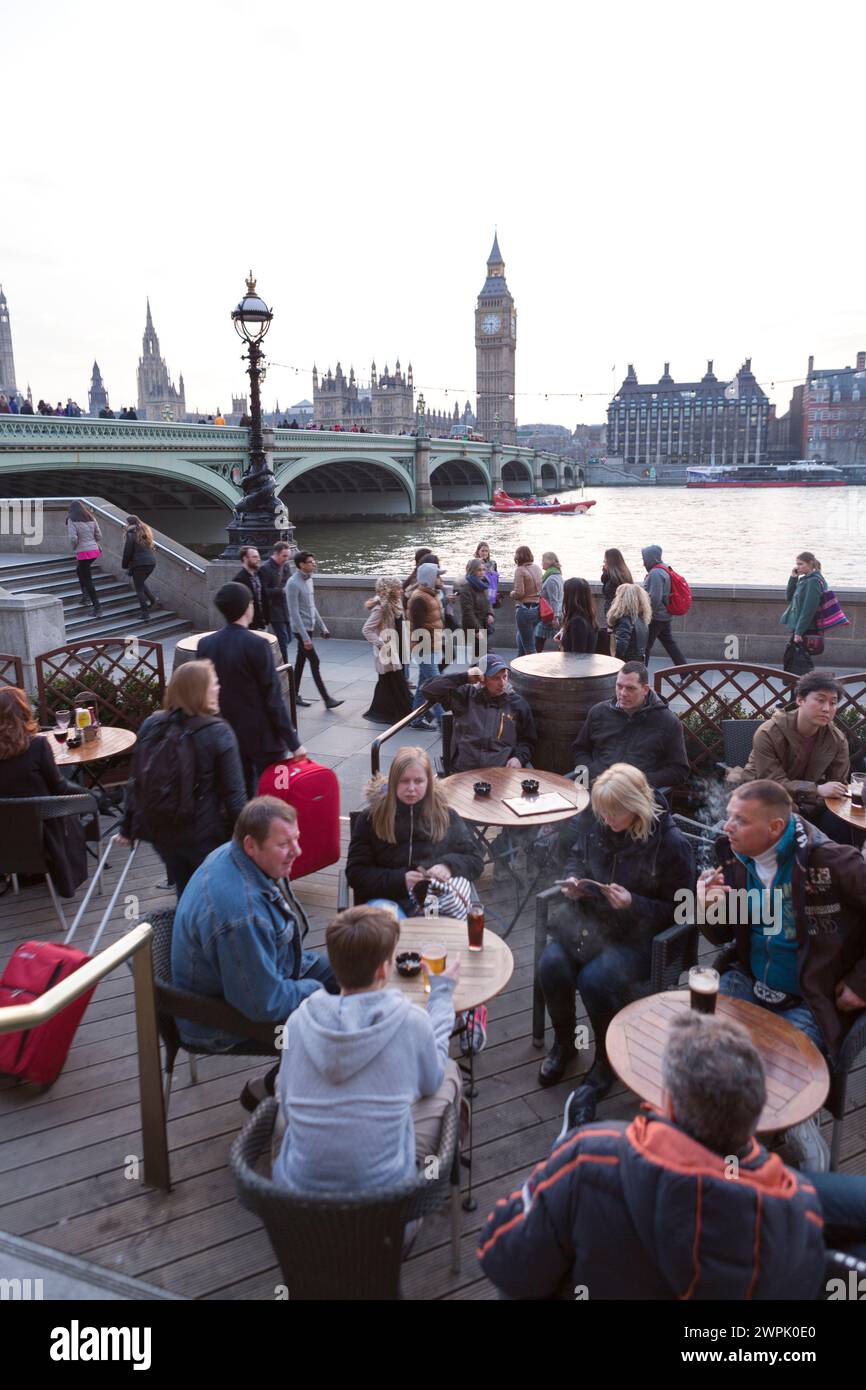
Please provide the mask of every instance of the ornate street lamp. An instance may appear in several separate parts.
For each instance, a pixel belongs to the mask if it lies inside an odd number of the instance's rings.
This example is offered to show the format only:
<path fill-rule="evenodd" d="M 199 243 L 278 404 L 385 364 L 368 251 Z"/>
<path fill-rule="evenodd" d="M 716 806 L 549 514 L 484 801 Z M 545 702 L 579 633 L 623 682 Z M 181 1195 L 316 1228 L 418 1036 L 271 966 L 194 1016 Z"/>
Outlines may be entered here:
<path fill-rule="evenodd" d="M 417 437 L 421 439 L 426 438 L 425 417 L 425 413 L 426 407 L 424 395 L 420 394 L 418 398 L 417 406 L 418 418 Z"/>
<path fill-rule="evenodd" d="M 256 283 L 251 271 L 246 283 L 247 293 L 232 311 L 231 317 L 238 334 L 247 345 L 247 351 L 241 358 L 249 361 L 250 398 L 249 465 L 240 482 L 244 495 L 236 506 L 228 529 L 229 543 L 221 558 L 228 559 L 236 558 L 242 545 L 253 545 L 260 549 L 270 548 L 279 540 L 292 540 L 293 531 L 285 505 L 276 494 L 273 472 L 269 469 L 263 446 L 260 385 L 265 376 L 261 343 L 271 324 L 273 312 L 256 292 Z"/>

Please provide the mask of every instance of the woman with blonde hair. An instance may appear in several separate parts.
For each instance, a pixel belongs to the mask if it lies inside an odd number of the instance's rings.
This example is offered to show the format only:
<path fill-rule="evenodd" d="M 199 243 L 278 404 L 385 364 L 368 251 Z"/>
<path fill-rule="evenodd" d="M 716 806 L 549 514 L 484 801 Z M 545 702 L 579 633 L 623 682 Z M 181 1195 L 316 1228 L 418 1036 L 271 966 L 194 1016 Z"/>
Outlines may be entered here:
<path fill-rule="evenodd" d="M 537 970 L 555 1035 L 555 1044 L 540 1068 L 539 1083 L 547 1087 L 561 1080 L 575 1054 L 576 990 L 580 993 L 595 1035 L 595 1060 L 567 1107 L 568 1128 L 592 1121 L 598 1100 L 609 1091 L 614 1079 L 605 1050 L 605 1036 L 611 1019 L 628 1001 L 630 987 L 649 978 L 653 936 L 673 924 L 678 892 L 694 889 L 695 876 L 690 845 L 674 823 L 663 798 L 653 790 L 643 773 L 628 763 L 614 763 L 593 782 L 590 805 L 573 821 L 575 835 L 562 877 L 562 890 L 570 908 L 555 920 Z"/>
<path fill-rule="evenodd" d="M 815 623 L 818 608 L 828 588 L 828 584 L 821 571 L 821 563 L 813 553 L 804 551 L 796 557 L 794 568 L 788 580 L 786 593 L 787 605 L 780 619 L 780 623 L 788 628 L 791 634 L 784 656 L 784 670 L 801 675 L 812 669 L 814 665 L 805 640 L 807 635 L 818 632 Z"/>
<path fill-rule="evenodd" d="M 378 678 L 371 704 L 363 717 L 373 722 L 387 726 L 392 725 L 409 713 L 412 707 L 412 696 L 405 674 L 402 648 L 403 644 L 404 620 L 402 601 L 402 583 L 396 575 L 377 578 L 375 585 L 375 596 L 364 603 L 369 615 L 362 629 L 362 636 L 373 645 L 375 667 Z"/>
<path fill-rule="evenodd" d="M 624 583 L 619 586 L 607 614 L 607 624 L 612 636 L 613 655 L 624 661 L 644 660 L 652 611 L 648 594 L 642 587 L 633 583 Z"/>
<path fill-rule="evenodd" d="M 543 651 L 547 640 L 554 637 L 561 627 L 564 601 L 564 586 L 561 567 L 557 555 L 549 550 L 542 555 L 542 580 L 539 607 L 539 621 L 535 628 L 535 650 L 537 654 Z M 542 618 L 541 612 L 546 603 L 552 614 Z"/>
<path fill-rule="evenodd" d="M 153 534 L 151 528 L 135 515 L 128 515 L 124 549 L 121 562 L 123 569 L 130 572 L 140 604 L 142 621 L 150 622 L 150 609 L 156 605 L 157 600 L 150 590 L 147 583 L 156 565 L 156 555 Z"/>
<path fill-rule="evenodd" d="M 469 829 L 459 815 L 448 807 L 424 749 L 406 746 L 395 755 L 387 779 L 374 779 L 367 787 L 368 806 L 355 821 L 345 871 L 356 902 L 390 906 L 400 917 L 419 913 L 431 882 L 446 889 L 440 899 L 441 915 L 466 919 L 469 901 L 469 884 L 481 875 L 484 860 Z"/>
<path fill-rule="evenodd" d="M 219 716 L 219 680 L 211 660 L 195 660 L 182 664 L 173 674 L 165 692 L 162 710 L 146 718 L 138 733 L 121 828 L 123 840 L 141 839 L 152 843 L 165 864 L 179 898 L 191 876 L 210 852 L 230 839 L 236 818 L 246 803 L 245 784 L 236 736 L 226 721 Z"/>

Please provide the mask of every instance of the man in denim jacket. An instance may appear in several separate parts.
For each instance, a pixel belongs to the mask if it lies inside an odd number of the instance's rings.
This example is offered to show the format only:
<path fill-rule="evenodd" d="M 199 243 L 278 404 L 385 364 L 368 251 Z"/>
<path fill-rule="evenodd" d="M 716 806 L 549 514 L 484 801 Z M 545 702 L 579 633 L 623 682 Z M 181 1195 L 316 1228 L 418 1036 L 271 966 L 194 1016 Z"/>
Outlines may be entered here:
<path fill-rule="evenodd" d="M 278 881 L 287 876 L 301 849 L 295 809 L 272 796 L 251 799 L 237 819 L 232 840 L 212 852 L 192 876 L 179 902 L 172 934 L 172 978 L 178 989 L 221 998 L 256 1023 L 274 1023 L 275 1052 L 280 1046 L 277 1029 L 308 995 L 323 987 L 334 993 L 339 989 L 326 957 L 302 950 L 299 926 Z M 181 1018 L 179 1026 L 183 1043 L 219 1052 L 245 1051 L 250 1040 Z M 261 1085 L 247 1085 L 241 1100 L 247 1106 L 261 1096 Z M 264 1080 L 265 1089 L 272 1093 L 277 1066 Z"/>

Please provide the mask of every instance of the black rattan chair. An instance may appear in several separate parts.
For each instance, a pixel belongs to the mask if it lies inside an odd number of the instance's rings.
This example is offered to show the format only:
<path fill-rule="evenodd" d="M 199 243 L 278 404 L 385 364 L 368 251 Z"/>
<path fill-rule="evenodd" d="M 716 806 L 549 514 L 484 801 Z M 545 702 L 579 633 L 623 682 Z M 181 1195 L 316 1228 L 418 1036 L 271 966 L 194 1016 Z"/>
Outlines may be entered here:
<path fill-rule="evenodd" d="M 278 1110 L 275 1098 L 262 1102 L 231 1147 L 230 1162 L 240 1203 L 260 1217 L 280 1266 L 290 1300 L 392 1300 L 400 1297 L 400 1273 L 406 1224 L 443 1207 L 450 1199 L 452 1228 L 452 1272 L 459 1273 L 458 1104 L 451 1105 L 444 1114 L 436 1165 L 428 1166 L 435 1176 L 419 1175 L 391 1189 L 327 1196 L 290 1192 L 255 1170 L 258 1162 L 269 1150 Z"/>
<path fill-rule="evenodd" d="M 681 974 L 695 964 L 697 957 L 698 930 L 692 923 L 671 926 L 655 936 L 652 943 L 651 972 L 648 981 L 638 983 L 632 988 L 635 996 L 677 988 Z M 532 1026 L 532 1041 L 536 1048 L 544 1047 L 545 1019 L 545 1001 L 539 978 L 539 963 L 547 941 L 549 925 L 549 909 L 552 904 L 563 900 L 559 887 L 552 887 L 537 895 L 536 900 Z"/>
<path fill-rule="evenodd" d="M 65 932 L 70 929 L 51 875 L 45 843 L 44 826 L 46 822 L 73 816 L 89 816 L 93 839 L 99 840 L 97 800 L 89 792 L 78 795 L 48 795 L 37 797 L 0 799 L 0 873 L 11 876 L 14 892 L 18 892 L 18 876 L 44 875 L 54 910 Z"/>
<path fill-rule="evenodd" d="M 721 724 L 723 739 L 723 762 L 719 766 L 726 771 L 731 768 L 745 766 L 750 755 L 755 733 L 765 721 L 758 719 L 722 719 Z"/>
<path fill-rule="evenodd" d="M 199 1055 L 226 1055 L 224 1051 L 214 1051 L 202 1045 L 188 1045 L 181 1038 L 176 1019 L 182 1018 L 235 1035 L 246 1040 L 246 1045 L 233 1050 L 231 1055 L 260 1056 L 278 1059 L 280 1055 L 276 1041 L 276 1025 L 271 1022 L 263 1023 L 250 1020 L 221 998 L 200 995 L 178 989 L 172 982 L 171 963 L 172 935 L 175 909 L 155 912 L 145 919 L 153 928 L 152 950 L 158 1029 L 164 1045 L 165 1108 L 168 1113 L 175 1060 L 181 1048 L 189 1055 L 191 1080 L 196 1083 L 195 1057 Z"/>

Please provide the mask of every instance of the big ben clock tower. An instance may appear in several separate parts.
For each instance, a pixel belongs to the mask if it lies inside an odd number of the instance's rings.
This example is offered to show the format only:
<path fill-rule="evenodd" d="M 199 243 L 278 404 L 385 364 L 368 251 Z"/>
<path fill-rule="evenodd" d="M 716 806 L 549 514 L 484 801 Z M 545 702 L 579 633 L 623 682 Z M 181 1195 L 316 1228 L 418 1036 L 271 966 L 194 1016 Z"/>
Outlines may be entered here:
<path fill-rule="evenodd" d="M 504 443 L 515 443 L 515 382 L 516 310 L 505 280 L 504 265 L 496 235 L 487 264 L 487 278 L 478 298 L 475 314 L 475 326 L 478 430 L 491 441 L 497 432 Z"/>

